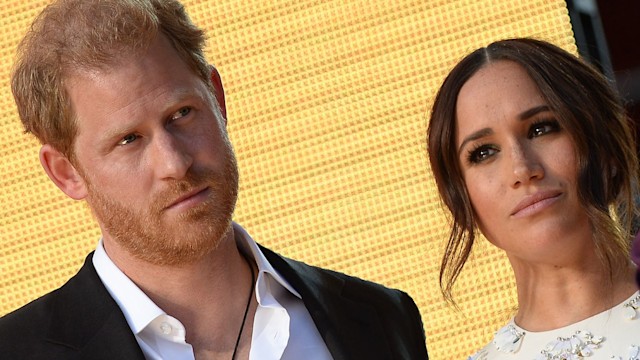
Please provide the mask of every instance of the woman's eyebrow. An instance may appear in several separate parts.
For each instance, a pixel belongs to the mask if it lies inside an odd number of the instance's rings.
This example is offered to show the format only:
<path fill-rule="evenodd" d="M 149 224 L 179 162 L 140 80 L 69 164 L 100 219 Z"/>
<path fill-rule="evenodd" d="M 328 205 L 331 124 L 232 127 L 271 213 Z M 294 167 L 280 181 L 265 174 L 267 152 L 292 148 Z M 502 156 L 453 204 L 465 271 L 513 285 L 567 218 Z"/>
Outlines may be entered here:
<path fill-rule="evenodd" d="M 464 139 L 459 147 L 458 151 L 458 155 L 460 153 L 466 144 L 467 143 L 489 135 L 493 134 L 493 130 L 490 128 L 483 128 L 471 134 Z"/>
<path fill-rule="evenodd" d="M 525 111 L 520 114 L 519 117 L 520 120 L 525 120 L 536 115 L 537 114 L 541 112 L 550 111 L 550 110 L 549 106 L 545 105 L 539 105 Z"/>

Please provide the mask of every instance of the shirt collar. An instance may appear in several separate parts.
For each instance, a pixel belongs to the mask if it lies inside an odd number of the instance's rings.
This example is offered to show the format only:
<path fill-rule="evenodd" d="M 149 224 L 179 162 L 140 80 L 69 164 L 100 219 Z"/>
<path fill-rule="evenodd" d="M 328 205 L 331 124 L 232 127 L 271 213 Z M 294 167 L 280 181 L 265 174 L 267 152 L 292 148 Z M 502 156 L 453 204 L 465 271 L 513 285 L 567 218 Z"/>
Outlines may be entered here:
<path fill-rule="evenodd" d="M 166 313 L 161 309 L 130 279 L 115 265 L 106 252 L 101 237 L 93 257 L 93 264 L 101 280 L 122 311 L 128 324 L 134 333 L 138 334 L 157 317 Z M 299 299 L 303 298 L 269 262 L 253 239 L 240 225 L 233 223 L 233 228 L 237 244 L 240 250 L 254 259 L 259 271 L 256 287 L 258 300 L 270 298 L 265 292 L 272 293 L 274 289 L 259 285 L 266 283 L 267 276 Z M 275 283 L 269 280 L 270 284 Z"/>
<path fill-rule="evenodd" d="M 101 238 L 95 251 L 92 261 L 98 275 L 112 297 L 116 302 L 122 311 L 128 324 L 135 334 L 139 334 L 150 323 L 159 316 L 165 314 L 141 289 L 118 268 L 109 257 L 104 248 L 102 238 Z"/>
<path fill-rule="evenodd" d="M 301 296 L 289 283 L 269 262 L 257 244 L 243 227 L 233 222 L 233 228 L 237 244 L 240 250 L 246 254 L 252 256 L 257 265 L 259 273 L 257 282 L 260 283 L 262 278 L 267 274 L 281 286 L 301 300 Z M 258 299 L 263 298 L 261 291 L 262 287 L 258 285 Z"/>

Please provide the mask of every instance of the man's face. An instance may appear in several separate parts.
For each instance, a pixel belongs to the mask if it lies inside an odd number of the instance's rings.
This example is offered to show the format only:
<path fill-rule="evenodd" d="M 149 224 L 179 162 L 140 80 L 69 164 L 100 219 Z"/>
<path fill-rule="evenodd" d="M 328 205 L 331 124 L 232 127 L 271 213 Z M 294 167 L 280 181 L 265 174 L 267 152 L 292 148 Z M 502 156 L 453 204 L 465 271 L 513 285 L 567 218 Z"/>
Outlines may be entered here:
<path fill-rule="evenodd" d="M 113 243 L 138 258 L 156 264 L 182 264 L 197 260 L 214 249 L 229 228 L 237 194 L 238 176 L 235 158 L 226 133 L 225 122 L 208 87 L 179 57 L 166 38 L 159 36 L 144 55 L 124 56 L 122 63 L 107 70 L 80 72 L 71 77 L 66 87 L 77 119 L 78 135 L 74 144 L 75 166 L 87 185 L 87 201 L 101 226 L 106 247 Z"/>

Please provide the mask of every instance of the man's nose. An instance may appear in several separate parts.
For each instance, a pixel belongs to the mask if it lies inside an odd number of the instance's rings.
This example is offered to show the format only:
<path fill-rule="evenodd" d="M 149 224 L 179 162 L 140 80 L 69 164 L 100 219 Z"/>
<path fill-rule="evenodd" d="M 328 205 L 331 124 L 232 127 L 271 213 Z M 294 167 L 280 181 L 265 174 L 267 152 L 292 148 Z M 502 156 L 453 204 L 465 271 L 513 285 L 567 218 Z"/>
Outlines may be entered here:
<path fill-rule="evenodd" d="M 157 176 L 162 179 L 182 179 L 186 174 L 193 163 L 193 158 L 188 151 L 188 144 L 186 144 L 185 139 L 180 139 L 166 130 L 155 136 L 153 149 L 153 164 Z"/>

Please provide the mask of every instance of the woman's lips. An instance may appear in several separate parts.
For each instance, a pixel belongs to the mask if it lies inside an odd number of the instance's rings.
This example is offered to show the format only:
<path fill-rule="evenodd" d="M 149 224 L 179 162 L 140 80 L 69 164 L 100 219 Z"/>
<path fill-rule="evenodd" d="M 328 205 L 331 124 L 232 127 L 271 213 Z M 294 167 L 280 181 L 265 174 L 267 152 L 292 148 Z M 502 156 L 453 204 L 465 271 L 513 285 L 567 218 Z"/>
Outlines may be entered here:
<path fill-rule="evenodd" d="M 524 217 L 532 215 L 546 208 L 556 202 L 563 193 L 559 191 L 542 191 L 526 196 L 517 205 L 511 212 L 511 216 L 516 217 Z"/>

